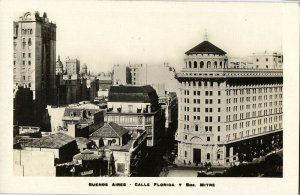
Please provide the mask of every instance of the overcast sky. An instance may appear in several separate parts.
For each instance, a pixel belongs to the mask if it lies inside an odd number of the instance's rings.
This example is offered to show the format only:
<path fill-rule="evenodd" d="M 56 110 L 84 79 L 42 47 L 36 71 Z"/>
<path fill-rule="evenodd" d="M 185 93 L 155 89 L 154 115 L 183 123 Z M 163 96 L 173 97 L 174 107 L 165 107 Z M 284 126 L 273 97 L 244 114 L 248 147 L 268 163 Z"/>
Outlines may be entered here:
<path fill-rule="evenodd" d="M 209 41 L 227 52 L 228 56 L 239 57 L 247 56 L 254 52 L 272 51 L 281 51 L 282 43 L 282 24 L 281 3 L 273 4 L 227 3 L 173 2 L 126 2 L 86 1 L 90 3 L 63 1 L 65 2 L 52 1 L 56 3 L 38 4 L 30 7 L 31 11 L 38 10 L 41 14 L 46 11 L 49 19 L 57 24 L 57 43 L 56 55 L 60 54 L 63 64 L 66 57 L 74 58 L 79 57 L 82 66 L 85 62 L 89 69 L 95 73 L 110 70 L 114 64 L 138 64 L 161 65 L 166 62 L 178 69 L 183 65 L 184 53 L 191 48 L 203 41 L 206 28 Z"/>

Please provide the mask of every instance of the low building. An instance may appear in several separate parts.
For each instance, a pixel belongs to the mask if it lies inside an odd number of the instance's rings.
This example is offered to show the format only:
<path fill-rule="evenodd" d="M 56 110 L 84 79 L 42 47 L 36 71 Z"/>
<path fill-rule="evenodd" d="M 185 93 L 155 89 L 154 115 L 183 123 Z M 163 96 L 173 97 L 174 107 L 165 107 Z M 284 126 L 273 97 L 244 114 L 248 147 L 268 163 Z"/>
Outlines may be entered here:
<path fill-rule="evenodd" d="M 104 125 L 104 111 L 100 109 L 98 105 L 92 104 L 88 102 L 83 102 L 83 103 L 75 105 L 71 105 L 65 109 L 64 115 L 62 119 L 63 125 L 63 129 L 67 129 L 72 135 L 76 137 L 75 132 L 74 134 L 73 130 L 76 131 L 76 128 L 81 128 L 79 129 L 86 128 L 88 125 L 88 133 L 78 135 L 78 136 L 83 137 L 87 137 L 83 135 L 87 135 L 88 135 L 92 133 Z"/>
<path fill-rule="evenodd" d="M 96 143 L 98 147 L 105 146 L 115 146 L 113 145 L 121 146 L 128 142 L 129 139 L 130 141 L 130 136 L 128 133 L 129 131 L 123 127 L 113 122 L 109 122 L 99 129 L 90 135 L 90 139 L 91 139 Z"/>
<path fill-rule="evenodd" d="M 75 139 L 78 147 L 81 153 L 84 150 L 89 149 L 93 149 L 97 147 L 97 146 L 94 141 L 93 141 L 90 139 L 84 138 L 86 137 L 76 137 Z"/>
<path fill-rule="evenodd" d="M 79 152 L 77 144 L 74 138 L 70 136 L 63 133 L 55 133 L 57 134 L 53 134 L 39 138 L 26 140 L 26 139 L 22 140 L 22 139 L 19 141 L 23 150 L 36 151 L 52 152 L 54 154 L 55 160 L 55 164 L 59 163 L 63 163 L 72 161 L 73 156 Z"/>

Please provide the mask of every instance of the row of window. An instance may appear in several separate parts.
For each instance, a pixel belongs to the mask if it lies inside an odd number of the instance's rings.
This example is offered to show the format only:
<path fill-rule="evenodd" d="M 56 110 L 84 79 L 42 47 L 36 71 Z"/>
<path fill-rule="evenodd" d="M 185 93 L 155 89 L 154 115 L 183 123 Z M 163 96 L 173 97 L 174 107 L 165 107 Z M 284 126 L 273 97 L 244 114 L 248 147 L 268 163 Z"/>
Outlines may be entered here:
<path fill-rule="evenodd" d="M 267 93 L 278 92 L 276 91 L 282 92 L 282 88 L 281 86 L 279 87 L 267 87 L 256 89 L 258 88 L 246 89 L 236 89 L 226 90 L 226 93 L 228 96 L 233 95 L 243 95 L 244 93 L 249 94 L 263 93 Z"/>
<path fill-rule="evenodd" d="M 252 108 L 253 109 L 259 108 L 263 108 L 275 106 L 282 106 L 282 101 L 276 101 L 272 102 L 266 102 L 262 104 L 263 103 L 254 104 L 253 103 L 251 107 L 251 104 L 236 106 L 230 107 L 226 107 L 226 112 L 236 111 L 240 111 L 244 110 L 245 107 L 245 105 L 247 110 Z M 232 111 L 231 109 L 232 107 Z"/>
<path fill-rule="evenodd" d="M 219 63 L 216 61 L 215 61 L 212 63 L 211 61 L 207 61 L 205 65 L 204 61 L 200 61 L 199 64 L 197 61 L 191 62 L 193 61 L 190 61 L 186 62 L 186 68 L 211 68 L 213 63 L 213 68 L 224 68 L 226 64 L 224 61 L 224 66 L 222 61 L 219 62 Z"/>
<path fill-rule="evenodd" d="M 182 82 L 182 86 L 196 86 L 194 87 L 199 86 L 199 87 L 203 86 L 205 87 L 212 86 L 210 87 L 215 86 L 220 86 L 221 84 L 220 82 L 216 82 L 204 81 L 200 82 L 193 81 L 189 82 Z"/>
<path fill-rule="evenodd" d="M 282 94 L 277 94 L 273 95 L 269 95 L 269 98 L 268 95 L 260 96 L 252 96 L 252 99 L 251 97 L 247 97 L 233 98 L 227 98 L 226 101 L 227 104 L 234 103 L 240 103 L 254 101 L 270 100 L 275 99 L 282 98 Z"/>
<path fill-rule="evenodd" d="M 226 122 L 234 121 L 236 120 L 240 120 L 244 119 L 251 118 L 259 117 L 269 115 L 278 114 L 282 113 L 282 108 L 276 108 L 267 110 L 252 111 L 252 115 L 251 116 L 251 112 L 241 113 L 238 115 L 239 114 L 227 115 L 226 118 Z M 232 119 L 231 117 L 232 115 Z"/>
<path fill-rule="evenodd" d="M 271 125 L 267 126 L 264 126 L 262 130 L 262 127 L 256 129 L 252 129 L 251 133 L 250 135 L 250 130 L 247 130 L 239 132 L 239 137 L 237 137 L 238 133 L 233 133 L 232 136 L 232 140 L 230 134 L 226 135 L 226 141 L 234 140 L 239 138 L 240 139 L 244 137 L 252 136 L 257 134 L 266 133 L 267 131 L 271 131 L 275 130 L 280 129 L 282 128 L 282 124 L 280 123 L 278 124 Z M 245 131 L 245 135 L 244 133 Z"/>
<path fill-rule="evenodd" d="M 22 35 L 26 35 L 29 34 L 29 35 L 33 34 L 33 29 L 22 29 Z"/>
<path fill-rule="evenodd" d="M 230 124 L 226 125 L 226 131 L 230 131 L 231 129 L 231 125 L 232 127 L 232 129 L 235 130 L 238 128 L 238 124 L 239 124 L 239 128 L 244 128 L 244 123 L 245 125 L 245 127 L 256 126 L 257 123 L 258 125 L 270 123 L 281 121 L 282 121 L 282 115 L 278 115 L 280 116 L 267 117 L 262 119 L 254 119 L 250 121 L 246 121 L 232 124 L 232 125 Z"/>

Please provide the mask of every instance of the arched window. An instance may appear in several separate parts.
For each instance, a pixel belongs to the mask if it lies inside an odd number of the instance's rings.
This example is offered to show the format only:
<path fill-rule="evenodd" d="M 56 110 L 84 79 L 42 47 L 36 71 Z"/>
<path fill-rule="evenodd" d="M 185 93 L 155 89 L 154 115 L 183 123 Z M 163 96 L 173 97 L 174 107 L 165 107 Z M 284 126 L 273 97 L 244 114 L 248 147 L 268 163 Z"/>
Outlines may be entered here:
<path fill-rule="evenodd" d="M 197 68 L 197 61 L 194 61 L 194 68 Z"/>
<path fill-rule="evenodd" d="M 220 61 L 220 68 L 222 68 L 222 61 Z"/>
<path fill-rule="evenodd" d="M 190 60 L 189 62 L 189 68 L 193 67 L 192 66 L 192 64 Z"/>
<path fill-rule="evenodd" d="M 200 63 L 200 68 L 204 68 L 204 62 L 202 60 Z"/>
<path fill-rule="evenodd" d="M 207 63 L 207 68 L 211 68 L 211 62 L 209 60 Z"/>
<path fill-rule="evenodd" d="M 217 61 L 214 61 L 214 68 L 217 68 Z"/>

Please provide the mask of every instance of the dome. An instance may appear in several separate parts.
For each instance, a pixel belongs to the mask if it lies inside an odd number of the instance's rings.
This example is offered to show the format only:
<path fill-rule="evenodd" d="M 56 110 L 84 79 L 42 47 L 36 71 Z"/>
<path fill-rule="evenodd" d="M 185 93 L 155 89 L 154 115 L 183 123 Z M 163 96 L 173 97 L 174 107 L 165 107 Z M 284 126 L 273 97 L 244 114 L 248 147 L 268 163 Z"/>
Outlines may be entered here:
<path fill-rule="evenodd" d="M 226 53 L 226 52 L 214 45 L 208 41 L 204 41 L 202 42 L 196 46 L 189 50 L 185 53 L 186 55 L 197 54 L 212 54 L 225 55 Z"/>

